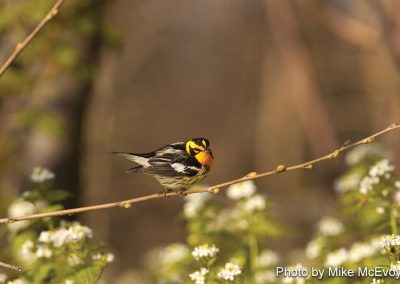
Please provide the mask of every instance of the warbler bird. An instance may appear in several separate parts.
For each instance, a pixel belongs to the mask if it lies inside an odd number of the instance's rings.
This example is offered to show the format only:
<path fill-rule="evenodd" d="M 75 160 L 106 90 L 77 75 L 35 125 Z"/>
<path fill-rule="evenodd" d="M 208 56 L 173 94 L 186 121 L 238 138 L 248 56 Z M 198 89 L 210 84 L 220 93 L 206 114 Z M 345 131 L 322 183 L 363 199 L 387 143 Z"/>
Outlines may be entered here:
<path fill-rule="evenodd" d="M 195 138 L 182 142 L 174 143 L 162 147 L 152 152 L 139 154 L 135 153 L 121 152 L 110 152 L 112 154 L 124 157 L 138 164 L 138 166 L 128 169 L 127 173 L 144 173 L 155 177 L 167 192 L 176 191 L 184 191 L 195 183 L 203 181 L 209 172 L 213 162 L 213 156 L 210 148 L 210 144 L 208 140 L 204 138 Z"/>

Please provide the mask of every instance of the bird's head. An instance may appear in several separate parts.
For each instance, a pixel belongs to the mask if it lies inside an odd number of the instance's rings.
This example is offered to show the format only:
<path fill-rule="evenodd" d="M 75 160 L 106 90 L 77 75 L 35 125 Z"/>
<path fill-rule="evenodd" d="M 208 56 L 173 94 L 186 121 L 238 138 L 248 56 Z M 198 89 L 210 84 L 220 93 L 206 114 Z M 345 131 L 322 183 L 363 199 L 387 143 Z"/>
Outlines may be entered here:
<path fill-rule="evenodd" d="M 204 138 L 194 138 L 192 139 L 187 141 L 185 145 L 186 151 L 187 153 L 193 157 L 201 164 L 206 166 L 211 167 L 213 163 L 213 157 L 210 147 L 209 149 L 210 144 L 208 140 Z"/>

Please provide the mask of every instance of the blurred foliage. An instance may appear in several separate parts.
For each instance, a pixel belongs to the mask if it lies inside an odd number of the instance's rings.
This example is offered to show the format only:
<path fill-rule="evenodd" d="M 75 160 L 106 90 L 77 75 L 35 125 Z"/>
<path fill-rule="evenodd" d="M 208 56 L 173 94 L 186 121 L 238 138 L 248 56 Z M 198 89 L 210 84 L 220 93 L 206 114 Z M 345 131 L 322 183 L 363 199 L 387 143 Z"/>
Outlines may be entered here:
<path fill-rule="evenodd" d="M 32 129 L 52 137 L 59 137 L 63 135 L 70 122 L 65 120 L 67 116 L 64 113 L 73 100 L 84 101 L 79 96 L 87 96 L 82 91 L 91 81 L 95 73 L 95 67 L 93 63 L 100 46 L 101 41 L 114 43 L 119 40 L 112 27 L 103 21 L 103 14 L 107 1 L 98 1 L 85 0 L 81 1 L 65 1 L 58 13 L 31 42 L 17 58 L 2 77 L 0 81 L 0 112 L 3 120 L 2 133 L 2 139 L 4 143 L 13 145 L 13 147 L 0 147 L 0 157 L 13 157 L 13 151 L 18 150 L 24 139 L 20 138 Z M 5 0 L 0 3 L 0 39 L 3 44 L 0 49 L 0 61 L 5 61 L 17 44 L 23 40 L 43 18 L 54 4 L 54 1 L 46 0 L 37 2 L 28 0 L 12 1 Z M 66 93 L 67 89 L 75 93 Z M 0 160 L 4 164 L 8 160 Z"/>
<path fill-rule="evenodd" d="M 398 273 L 400 272 L 398 260 L 400 256 L 397 247 L 393 241 L 399 238 L 397 221 L 400 211 L 400 181 L 394 174 L 394 167 L 387 158 L 387 153 L 376 144 L 359 146 L 346 156 L 346 160 L 350 168 L 335 182 L 335 188 L 341 200 L 342 212 L 339 220 L 331 217 L 322 219 L 317 228 L 317 232 L 314 239 L 307 245 L 306 256 L 312 260 L 310 265 L 319 269 L 331 267 L 341 267 L 354 270 L 357 276 L 352 278 L 340 277 L 328 277 L 327 273 L 319 282 L 330 283 L 384 283 L 397 283 L 398 281 L 394 276 L 379 280 L 379 275 L 369 277 L 362 277 L 356 272 L 360 268 L 367 268 L 372 270 L 378 267 L 384 270 L 391 270 Z M 316 280 L 310 279 L 311 283 Z"/>
<path fill-rule="evenodd" d="M 205 194 L 190 195 L 184 207 L 184 214 L 188 229 L 187 244 L 173 244 L 151 252 L 146 260 L 154 278 L 153 283 L 314 283 L 397 283 L 396 275 L 400 275 L 400 237 L 397 222 L 400 212 L 400 181 L 394 174 L 394 167 L 390 162 L 385 151 L 376 144 L 361 145 L 347 154 L 346 158 L 349 168 L 335 183 L 335 189 L 339 196 L 342 209 L 339 217 L 324 216 L 316 226 L 317 232 L 306 248 L 301 263 L 285 267 L 291 271 L 308 270 L 308 277 L 287 276 L 276 278 L 276 266 L 282 264 L 280 256 L 268 248 L 268 240 L 272 237 L 280 237 L 283 231 L 268 215 L 268 210 L 272 205 L 271 201 L 256 193 L 255 185 L 250 182 L 231 186 L 227 191 L 227 195 L 230 199 L 230 203 L 221 203 Z M 357 272 L 358 268 L 373 270 L 377 268 L 392 272 L 391 276 L 384 279 L 378 275 L 363 275 Z M 355 271 L 355 277 L 329 276 L 327 271 L 336 267 Z M 240 274 L 234 275 L 227 272 L 232 278 L 222 278 L 223 265 L 227 262 L 240 268 Z M 312 278 L 310 272 L 312 268 L 326 271 L 321 279 Z"/>
<path fill-rule="evenodd" d="M 104 247 L 91 241 L 92 235 L 91 229 L 76 222 L 69 222 L 55 218 L 46 218 L 37 220 L 9 223 L 7 232 L 9 239 L 8 259 L 13 263 L 19 263 L 24 272 L 18 275 L 18 278 L 7 283 L 33 283 L 37 284 L 46 283 L 64 283 L 68 284 L 79 283 L 95 283 L 108 263 L 113 261 L 113 255 L 107 252 Z M 61 202 L 71 196 L 67 191 L 52 188 L 54 174 L 44 168 L 35 168 L 31 178 L 35 185 L 33 190 L 25 192 L 10 205 L 8 210 L 9 216 L 13 217 L 37 213 L 41 213 L 63 209 Z M 5 278 L 4 273 L 0 278 Z"/>
<path fill-rule="evenodd" d="M 19 95 L 27 94 L 35 85 L 40 83 L 39 78 L 46 81 L 59 80 L 66 74 L 70 74 L 81 80 L 86 80 L 91 78 L 92 71 L 89 65 L 81 58 L 90 46 L 90 41 L 84 41 L 94 37 L 102 28 L 100 20 L 102 16 L 104 1 L 95 1 L 85 0 L 83 1 L 66 1 L 55 18 L 41 32 L 20 55 L 4 76 L 0 82 L 0 87 L 2 96 Z M 5 44 L 2 51 L 4 58 L 12 51 L 17 42 L 21 41 L 46 14 L 55 1 L 44 0 L 39 2 L 31 1 L 3 1 L 0 14 L 0 32 Z M 22 84 L 22 82 L 30 82 L 30 84 Z"/>
<path fill-rule="evenodd" d="M 188 196 L 184 209 L 184 217 L 187 221 L 187 226 L 189 233 L 187 237 L 187 244 L 172 244 L 164 248 L 152 251 L 147 258 L 147 263 L 155 278 L 153 282 L 166 283 L 222 283 L 228 282 L 233 283 L 255 283 L 257 278 L 263 277 L 263 270 L 270 268 L 279 261 L 278 254 L 268 249 L 268 238 L 277 237 L 282 233 L 282 228 L 273 222 L 266 212 L 273 204 L 264 196 L 256 193 L 256 187 L 253 182 L 249 181 L 244 183 L 230 186 L 227 191 L 230 202 L 221 202 L 211 198 L 209 194 L 196 194 Z M 189 254 L 192 248 L 192 255 Z"/>

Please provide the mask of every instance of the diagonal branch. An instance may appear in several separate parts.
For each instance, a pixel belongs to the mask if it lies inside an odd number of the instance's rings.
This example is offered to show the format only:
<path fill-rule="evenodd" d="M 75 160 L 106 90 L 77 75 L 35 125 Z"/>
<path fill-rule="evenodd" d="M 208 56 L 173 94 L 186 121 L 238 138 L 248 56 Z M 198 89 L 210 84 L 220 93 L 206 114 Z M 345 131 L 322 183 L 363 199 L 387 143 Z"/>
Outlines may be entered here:
<path fill-rule="evenodd" d="M 17 271 L 18 272 L 22 272 L 22 269 L 20 267 L 6 263 L 0 261 L 0 267 L 2 267 Z"/>
<path fill-rule="evenodd" d="M 365 138 L 353 143 L 346 143 L 341 147 L 326 155 L 303 163 L 287 167 L 283 165 L 278 165 L 274 170 L 258 174 L 254 172 L 249 174 L 244 177 L 236 179 L 208 187 L 191 189 L 181 192 L 173 192 L 165 194 L 153 194 L 136 198 L 115 202 L 89 206 L 63 210 L 29 215 L 25 216 L 4 218 L 0 219 L 0 224 L 11 223 L 24 220 L 30 220 L 57 216 L 72 215 L 78 213 L 99 210 L 117 207 L 130 208 L 135 203 L 166 197 L 179 196 L 203 192 L 214 193 L 218 193 L 220 189 L 231 185 L 246 181 L 273 175 L 287 171 L 290 171 L 300 169 L 312 169 L 314 164 L 327 160 L 335 158 L 342 152 L 358 145 L 365 144 L 373 142 L 375 138 L 393 130 L 400 128 L 399 124 L 395 123 L 384 129 Z"/>
<path fill-rule="evenodd" d="M 23 41 L 18 43 L 15 48 L 13 52 L 4 63 L 0 68 L 0 78 L 10 66 L 12 63 L 23 50 L 34 38 L 43 28 L 58 12 L 58 10 L 62 4 L 65 0 L 58 0 L 51 9 L 48 13 L 35 28 Z"/>

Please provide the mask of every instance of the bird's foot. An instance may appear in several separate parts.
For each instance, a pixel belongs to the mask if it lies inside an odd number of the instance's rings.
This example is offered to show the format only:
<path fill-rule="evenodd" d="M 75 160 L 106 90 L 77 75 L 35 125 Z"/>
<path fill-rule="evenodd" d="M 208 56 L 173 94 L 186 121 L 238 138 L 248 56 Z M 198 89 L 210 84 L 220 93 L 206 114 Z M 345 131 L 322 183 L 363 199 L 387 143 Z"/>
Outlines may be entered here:
<path fill-rule="evenodd" d="M 184 197 L 187 196 L 186 189 L 180 189 L 179 191 L 179 195 L 180 197 Z"/>
<path fill-rule="evenodd" d="M 172 192 L 172 190 L 170 189 L 166 189 L 164 190 L 159 194 L 162 195 L 166 198 L 166 199 L 170 197 L 168 196 L 167 195 L 167 194 Z"/>

